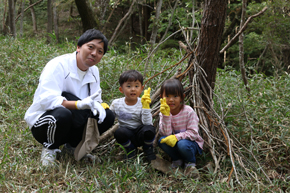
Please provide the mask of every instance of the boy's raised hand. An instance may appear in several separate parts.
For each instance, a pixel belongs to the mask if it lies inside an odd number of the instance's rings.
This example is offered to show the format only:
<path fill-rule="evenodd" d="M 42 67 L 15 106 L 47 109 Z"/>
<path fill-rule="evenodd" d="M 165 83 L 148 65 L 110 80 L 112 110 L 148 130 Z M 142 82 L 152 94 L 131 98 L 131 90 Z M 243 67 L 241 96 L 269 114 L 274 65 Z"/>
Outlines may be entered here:
<path fill-rule="evenodd" d="M 141 101 L 143 109 L 150 109 L 150 105 L 151 101 L 150 94 L 151 88 L 149 87 L 148 89 L 144 91 L 144 95 L 142 96 Z"/>
<path fill-rule="evenodd" d="M 109 105 L 106 103 L 101 103 L 101 106 L 105 109 L 109 109 Z"/>
<path fill-rule="evenodd" d="M 162 98 L 164 99 L 160 99 L 160 105 L 161 103 L 160 107 L 160 111 L 163 115 L 168 116 L 170 115 L 170 108 L 167 104 L 166 102 L 166 98 Z"/>
<path fill-rule="evenodd" d="M 175 135 L 171 135 L 167 136 L 167 137 L 162 139 L 160 142 L 161 143 L 165 143 L 170 146 L 173 147 L 175 146 L 178 140 L 177 139 Z"/>

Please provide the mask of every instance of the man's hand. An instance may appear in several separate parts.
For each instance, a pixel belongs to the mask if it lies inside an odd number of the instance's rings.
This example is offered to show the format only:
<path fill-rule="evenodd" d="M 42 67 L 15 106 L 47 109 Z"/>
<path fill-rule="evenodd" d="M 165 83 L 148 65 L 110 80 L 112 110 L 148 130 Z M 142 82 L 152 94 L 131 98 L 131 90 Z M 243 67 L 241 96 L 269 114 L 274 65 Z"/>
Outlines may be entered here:
<path fill-rule="evenodd" d="M 160 143 L 165 143 L 170 146 L 173 147 L 175 146 L 178 140 L 177 139 L 175 135 L 171 135 L 167 136 L 167 137 L 162 139 Z"/>
<path fill-rule="evenodd" d="M 167 104 L 166 102 L 166 98 L 162 98 L 164 99 L 160 99 L 160 105 L 161 103 L 160 107 L 160 111 L 163 115 L 168 116 L 170 115 L 170 108 Z"/>
<path fill-rule="evenodd" d="M 150 94 L 151 88 L 149 87 L 148 89 L 144 91 L 144 95 L 142 96 L 141 101 L 143 109 L 150 109 L 150 105 L 151 101 Z"/>
<path fill-rule="evenodd" d="M 101 103 L 101 106 L 105 109 L 109 109 L 109 105 L 106 103 Z"/>
<path fill-rule="evenodd" d="M 98 123 L 101 124 L 104 120 L 106 117 L 106 112 L 102 105 L 98 102 L 96 101 L 94 101 L 94 109 L 93 114 L 95 115 L 99 114 L 99 119 Z"/>
<path fill-rule="evenodd" d="M 91 110 L 94 114 L 94 99 L 100 95 L 102 91 L 100 90 L 97 91 L 97 92 L 90 96 L 82 100 L 76 101 L 75 104 L 76 108 L 80 110 L 88 109 L 92 109 Z M 96 115 L 95 113 L 94 115 Z"/>

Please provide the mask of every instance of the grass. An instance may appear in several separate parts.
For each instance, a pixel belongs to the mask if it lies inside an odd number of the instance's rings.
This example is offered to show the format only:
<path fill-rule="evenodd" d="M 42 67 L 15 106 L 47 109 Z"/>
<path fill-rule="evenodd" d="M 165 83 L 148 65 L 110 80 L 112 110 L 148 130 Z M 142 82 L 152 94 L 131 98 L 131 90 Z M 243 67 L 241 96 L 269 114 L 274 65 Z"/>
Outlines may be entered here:
<path fill-rule="evenodd" d="M 115 161 L 115 155 L 123 151 L 117 144 L 101 144 L 94 154 L 99 156 L 101 163 L 88 163 L 84 160 L 77 162 L 67 154 L 61 154 L 57 166 L 53 169 L 40 167 L 40 160 L 41 146 L 33 137 L 23 118 L 26 111 L 32 102 L 34 92 L 37 86 L 39 76 L 46 63 L 54 57 L 66 53 L 75 51 L 75 43 L 69 42 L 59 45 L 46 45 L 45 40 L 27 39 L 12 39 L 8 37 L 0 36 L 2 44 L 0 51 L 0 77 L 1 81 L 0 120 L 0 192 L 171 192 L 275 192 L 279 190 L 290 192 L 290 182 L 284 179 L 290 176 L 289 164 L 290 160 L 289 150 L 290 144 L 290 125 L 289 121 L 290 111 L 290 77 L 286 73 L 278 77 L 268 77 L 258 74 L 250 75 L 249 84 L 252 93 L 248 96 L 242 84 L 240 73 L 232 69 L 219 70 L 217 74 L 215 105 L 217 112 L 226 114 L 225 120 L 233 135 L 247 148 L 251 149 L 262 164 L 263 168 L 268 171 L 274 170 L 279 175 L 271 177 L 272 184 L 266 183 L 263 175 L 259 173 L 257 177 L 260 182 L 246 178 L 242 181 L 243 187 L 237 185 L 233 177 L 229 184 L 224 181 L 230 173 L 231 165 L 228 157 L 220 162 L 221 168 L 217 173 L 200 170 L 211 158 L 209 152 L 204 152 L 203 156 L 198 156 L 198 165 L 201 175 L 199 180 L 189 179 L 182 175 L 167 176 L 153 170 L 141 155 L 135 160 L 126 163 Z M 103 100 L 109 104 L 115 98 L 122 96 L 118 89 L 118 78 L 121 72 L 128 69 L 136 69 L 143 72 L 145 62 L 141 63 L 147 55 L 146 48 L 139 48 L 129 53 L 121 53 L 114 49 L 109 50 L 98 65 L 100 70 L 103 93 Z M 157 52 L 153 58 L 148 68 L 145 80 L 164 69 L 178 62 L 182 56 L 178 50 L 172 49 Z M 151 87 L 153 92 L 157 89 L 161 79 L 157 77 L 146 85 Z M 170 77 L 174 72 L 161 75 Z M 187 62 L 178 67 L 184 68 Z M 157 148 L 158 153 L 162 154 L 161 150 Z M 223 111 L 219 109 L 223 105 Z M 245 151 L 242 147 L 240 151 Z"/>

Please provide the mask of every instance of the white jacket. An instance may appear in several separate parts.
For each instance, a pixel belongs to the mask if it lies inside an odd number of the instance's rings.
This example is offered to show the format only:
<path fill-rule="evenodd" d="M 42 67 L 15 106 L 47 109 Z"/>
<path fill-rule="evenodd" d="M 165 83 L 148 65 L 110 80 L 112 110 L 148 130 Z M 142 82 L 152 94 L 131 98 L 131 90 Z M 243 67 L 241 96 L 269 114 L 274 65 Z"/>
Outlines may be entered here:
<path fill-rule="evenodd" d="M 40 77 L 38 86 L 35 92 L 34 96 L 33 103 L 26 112 L 24 118 L 30 128 L 32 127 L 42 114 L 48 110 L 54 109 L 58 107 L 65 107 L 61 105 L 66 98 L 61 96 L 62 92 L 65 91 L 75 95 L 81 99 L 83 99 L 89 96 L 88 83 L 90 83 L 90 94 L 94 93 L 100 89 L 100 82 L 99 71 L 97 67 L 95 66 L 90 67 L 84 77 L 83 81 L 80 80 L 77 70 L 76 56 L 76 52 L 59 56 L 49 61 L 43 70 Z M 95 100 L 101 103 L 102 101 L 100 94 Z"/>

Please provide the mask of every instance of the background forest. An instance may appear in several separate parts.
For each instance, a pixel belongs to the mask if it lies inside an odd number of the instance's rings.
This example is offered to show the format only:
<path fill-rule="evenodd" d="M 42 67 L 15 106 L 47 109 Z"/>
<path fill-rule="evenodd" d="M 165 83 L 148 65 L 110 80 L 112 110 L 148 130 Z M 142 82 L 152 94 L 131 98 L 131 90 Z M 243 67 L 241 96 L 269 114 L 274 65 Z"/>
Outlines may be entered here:
<path fill-rule="evenodd" d="M 0 133 L 0 192 L 167 192 L 290 192 L 290 76 L 290 2 L 285 0 L 260 0 L 255 1 L 245 0 L 133 0 L 129 1 L 113 0 L 0 0 L 0 40 L 2 44 L 0 51 Z M 177 71 L 185 72 L 182 81 L 186 88 L 187 103 L 194 107 L 201 119 L 200 129 L 207 142 L 203 155 L 198 157 L 197 166 L 201 175 L 200 179 L 189 179 L 178 173 L 167 175 L 157 171 L 144 161 L 142 153 L 135 161 L 125 163 L 116 161 L 115 156 L 123 151 L 111 137 L 98 146 L 94 153 L 99 159 L 92 163 L 85 160 L 78 162 L 66 154 L 61 154 L 57 168 L 49 169 L 39 167 L 41 147 L 34 139 L 23 119 L 25 112 L 32 102 L 40 73 L 47 62 L 58 55 L 75 51 L 78 38 L 88 28 L 96 28 L 103 32 L 109 40 L 109 50 L 98 65 L 101 73 L 103 100 L 110 104 L 114 98 L 122 96 L 118 91 L 118 79 L 120 72 L 129 69 L 136 69 L 144 74 L 153 95 L 157 92 L 163 80 L 175 76 Z M 203 82 L 193 75 L 198 74 L 200 67 L 204 68 L 210 88 L 204 90 L 195 82 Z M 200 90 L 205 105 L 200 105 L 196 99 Z M 158 106 L 158 97 L 151 106 L 155 111 Z M 200 113 L 200 108 L 207 108 L 207 114 Z M 165 156 L 160 149 L 156 148 L 158 155 Z M 208 100 L 206 93 L 213 97 Z M 223 5 L 225 15 L 221 12 Z M 218 30 L 208 30 L 214 27 Z M 190 91 L 194 86 L 195 92 Z M 155 117 L 155 124 L 159 120 Z"/>

